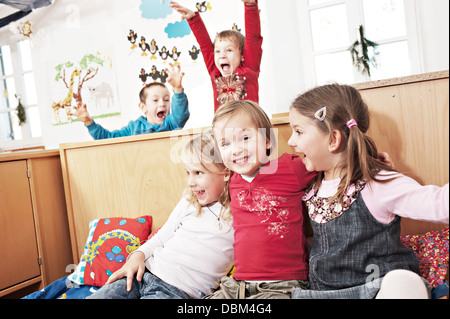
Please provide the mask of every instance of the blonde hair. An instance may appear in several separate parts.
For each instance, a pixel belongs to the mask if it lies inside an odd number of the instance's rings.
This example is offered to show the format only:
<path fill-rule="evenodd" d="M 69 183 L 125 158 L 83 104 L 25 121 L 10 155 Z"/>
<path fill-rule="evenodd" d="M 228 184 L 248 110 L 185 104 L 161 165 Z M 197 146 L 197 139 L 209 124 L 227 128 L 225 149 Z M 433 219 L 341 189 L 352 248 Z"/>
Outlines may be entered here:
<path fill-rule="evenodd" d="M 230 173 L 223 163 L 211 133 L 208 131 L 190 140 L 181 151 L 181 157 L 183 162 L 200 164 L 205 171 L 212 174 L 223 174 Z M 217 201 L 223 206 L 220 213 L 221 219 L 225 221 L 231 221 L 230 194 L 229 196 L 228 185 L 228 180 L 225 184 L 224 189 Z M 202 208 L 197 198 L 190 187 L 185 188 L 184 196 L 190 204 L 198 209 L 198 217 L 201 213 Z"/>
<path fill-rule="evenodd" d="M 347 188 L 351 185 L 362 179 L 369 181 L 386 182 L 390 179 L 381 181 L 375 177 L 380 170 L 395 171 L 394 169 L 381 161 L 378 157 L 378 151 L 376 145 L 372 139 L 366 135 L 370 124 L 370 114 L 367 106 L 358 90 L 350 86 L 335 84 L 331 84 L 315 88 L 297 97 L 292 104 L 291 109 L 295 109 L 301 114 L 315 121 L 320 130 L 331 136 L 332 130 L 339 130 L 342 137 L 340 148 L 344 157 L 343 159 L 342 168 L 343 177 L 339 185 L 337 194 L 331 200 L 337 199 L 342 204 L 344 195 Z M 314 188 L 319 189 L 323 177 L 323 172 L 318 172 L 317 180 Z M 319 120 L 317 112 L 326 107 L 323 120 Z M 346 124 L 353 119 L 356 121 L 357 125 L 349 128 Z"/>
<path fill-rule="evenodd" d="M 271 143 L 271 149 L 269 150 L 267 155 L 269 156 L 276 146 L 276 142 L 275 135 L 273 129 L 272 124 L 269 118 L 262 108 L 256 103 L 252 101 L 246 100 L 240 100 L 236 101 L 234 100 L 228 102 L 223 105 L 215 112 L 212 124 L 213 130 L 217 122 L 224 120 L 229 120 L 237 116 L 244 114 L 252 123 L 255 127 L 259 129 L 263 129 L 265 134 L 266 140 Z"/>

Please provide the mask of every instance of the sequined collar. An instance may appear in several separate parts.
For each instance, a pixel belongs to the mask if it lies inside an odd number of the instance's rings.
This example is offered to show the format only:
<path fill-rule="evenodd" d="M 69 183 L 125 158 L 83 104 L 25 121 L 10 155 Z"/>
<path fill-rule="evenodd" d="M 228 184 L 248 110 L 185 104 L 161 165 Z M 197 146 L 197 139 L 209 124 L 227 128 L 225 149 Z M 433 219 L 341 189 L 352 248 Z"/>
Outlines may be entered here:
<path fill-rule="evenodd" d="M 317 223 L 325 223 L 330 221 L 342 215 L 351 205 L 358 197 L 360 191 L 364 188 L 366 184 L 365 180 L 359 180 L 359 181 L 349 186 L 346 191 L 343 198 L 343 204 L 341 205 L 336 198 L 333 202 L 329 202 L 329 198 L 324 198 L 317 196 L 313 186 L 310 191 L 303 196 L 303 201 L 305 201 L 308 209 L 308 213 L 311 219 L 312 220 Z"/>

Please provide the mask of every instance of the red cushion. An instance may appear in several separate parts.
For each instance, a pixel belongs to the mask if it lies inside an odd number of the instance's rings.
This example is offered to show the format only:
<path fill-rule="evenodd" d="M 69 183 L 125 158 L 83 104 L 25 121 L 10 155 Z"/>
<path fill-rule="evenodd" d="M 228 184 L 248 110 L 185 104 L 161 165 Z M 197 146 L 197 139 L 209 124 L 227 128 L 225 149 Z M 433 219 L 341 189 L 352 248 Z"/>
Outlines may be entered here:
<path fill-rule="evenodd" d="M 103 286 L 108 279 L 110 275 L 122 267 L 130 253 L 138 248 L 147 238 L 150 232 L 152 224 L 152 216 L 143 216 L 138 218 L 104 218 L 91 221 L 89 226 L 90 230 L 84 252 L 74 273 L 69 276 L 69 279 L 79 284 L 98 286 Z"/>

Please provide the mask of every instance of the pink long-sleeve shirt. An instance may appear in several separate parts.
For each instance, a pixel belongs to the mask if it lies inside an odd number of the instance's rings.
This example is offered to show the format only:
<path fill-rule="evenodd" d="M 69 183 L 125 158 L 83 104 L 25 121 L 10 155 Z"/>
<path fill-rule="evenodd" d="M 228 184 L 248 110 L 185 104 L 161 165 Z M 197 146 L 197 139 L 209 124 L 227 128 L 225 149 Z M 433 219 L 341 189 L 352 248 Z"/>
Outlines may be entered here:
<path fill-rule="evenodd" d="M 369 182 L 361 192 L 361 195 L 367 207 L 376 220 L 387 225 L 394 219 L 396 215 L 407 218 L 445 224 L 449 224 L 449 183 L 442 187 L 431 185 L 423 186 L 414 180 L 399 173 L 396 173 L 397 178 L 387 183 Z M 337 191 L 340 179 L 328 181 L 323 180 L 317 196 L 324 198 L 328 198 L 334 195 Z M 381 171 L 378 176 L 379 179 L 387 179 L 392 177 L 392 172 Z"/>

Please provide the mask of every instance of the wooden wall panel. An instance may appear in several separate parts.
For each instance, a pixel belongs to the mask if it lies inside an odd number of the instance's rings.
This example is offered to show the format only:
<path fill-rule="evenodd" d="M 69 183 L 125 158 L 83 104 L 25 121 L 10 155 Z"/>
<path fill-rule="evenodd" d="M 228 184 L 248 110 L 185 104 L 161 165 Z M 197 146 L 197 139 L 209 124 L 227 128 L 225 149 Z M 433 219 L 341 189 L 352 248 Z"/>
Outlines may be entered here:
<path fill-rule="evenodd" d="M 424 184 L 432 184 L 442 186 L 449 181 L 449 82 L 447 78 L 389 86 L 378 88 L 370 88 L 359 90 L 368 104 L 371 112 L 371 126 L 369 133 L 375 140 L 379 149 L 389 153 L 395 164 L 396 169 Z"/>

